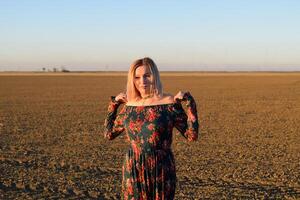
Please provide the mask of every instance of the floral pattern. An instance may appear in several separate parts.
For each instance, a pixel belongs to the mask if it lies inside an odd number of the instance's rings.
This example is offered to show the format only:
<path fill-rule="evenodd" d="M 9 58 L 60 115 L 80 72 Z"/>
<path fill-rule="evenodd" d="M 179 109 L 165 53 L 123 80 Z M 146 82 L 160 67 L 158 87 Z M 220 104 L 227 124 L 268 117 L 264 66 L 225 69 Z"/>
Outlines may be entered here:
<path fill-rule="evenodd" d="M 105 128 L 104 137 L 110 140 L 112 140 L 121 134 L 125 130 L 129 147 L 124 160 L 122 168 L 122 199 L 127 200 L 169 200 L 174 199 L 176 184 L 176 172 L 174 156 L 171 149 L 172 139 L 172 132 L 174 127 L 189 141 L 195 141 L 198 137 L 198 130 L 199 126 L 198 121 L 196 105 L 194 99 L 190 93 L 186 92 L 182 100 L 177 100 L 173 103 L 157 105 L 133 106 L 124 105 L 117 115 L 117 110 L 121 104 L 115 100 L 115 96 L 111 96 L 108 108 L 108 112 L 104 124 Z M 187 114 L 184 110 L 180 101 L 186 102 L 187 110 Z"/>

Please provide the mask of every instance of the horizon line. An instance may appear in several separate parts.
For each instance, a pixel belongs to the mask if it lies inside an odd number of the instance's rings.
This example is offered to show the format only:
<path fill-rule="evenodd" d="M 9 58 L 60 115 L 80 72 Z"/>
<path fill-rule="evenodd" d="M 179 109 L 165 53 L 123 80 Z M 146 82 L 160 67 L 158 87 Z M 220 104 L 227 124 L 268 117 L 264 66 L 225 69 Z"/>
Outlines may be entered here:
<path fill-rule="evenodd" d="M 290 73 L 291 72 L 300 72 L 300 68 L 299 70 L 159 70 L 159 72 L 168 73 L 173 73 L 180 72 L 191 73 L 195 72 L 202 73 L 200 72 L 209 73 L 221 73 L 240 72 L 254 72 L 261 73 L 259 72 L 266 73 L 264 72 L 270 73 L 274 72 L 275 73 L 286 72 Z M 53 74 L 57 73 L 62 73 L 66 74 L 73 73 L 128 73 L 128 70 L 116 70 L 112 71 L 100 70 L 71 70 L 73 71 L 69 70 L 68 72 L 58 71 L 54 72 L 56 71 L 25 71 L 13 70 L 9 70 L 7 71 L 0 71 L 0 73 L 37 73 L 46 74 L 53 73 Z"/>

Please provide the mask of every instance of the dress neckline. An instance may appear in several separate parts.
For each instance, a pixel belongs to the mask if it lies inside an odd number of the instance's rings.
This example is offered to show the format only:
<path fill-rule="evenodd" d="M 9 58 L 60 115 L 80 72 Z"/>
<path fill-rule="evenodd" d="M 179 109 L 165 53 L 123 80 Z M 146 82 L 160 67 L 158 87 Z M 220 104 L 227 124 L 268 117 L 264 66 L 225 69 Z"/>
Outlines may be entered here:
<path fill-rule="evenodd" d="M 174 103 L 159 104 L 147 105 L 126 105 L 125 103 L 125 106 L 130 107 L 144 107 L 159 106 L 163 106 L 176 104 L 176 102 L 172 102 Z"/>

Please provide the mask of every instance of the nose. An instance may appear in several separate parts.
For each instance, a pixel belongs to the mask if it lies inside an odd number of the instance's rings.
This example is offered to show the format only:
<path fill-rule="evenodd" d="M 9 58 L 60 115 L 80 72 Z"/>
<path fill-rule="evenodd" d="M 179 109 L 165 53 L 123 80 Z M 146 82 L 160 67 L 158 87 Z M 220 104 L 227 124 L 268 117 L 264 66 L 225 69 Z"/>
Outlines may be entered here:
<path fill-rule="evenodd" d="M 146 83 L 147 82 L 145 77 L 142 77 L 142 81 L 141 81 L 144 86 Z"/>

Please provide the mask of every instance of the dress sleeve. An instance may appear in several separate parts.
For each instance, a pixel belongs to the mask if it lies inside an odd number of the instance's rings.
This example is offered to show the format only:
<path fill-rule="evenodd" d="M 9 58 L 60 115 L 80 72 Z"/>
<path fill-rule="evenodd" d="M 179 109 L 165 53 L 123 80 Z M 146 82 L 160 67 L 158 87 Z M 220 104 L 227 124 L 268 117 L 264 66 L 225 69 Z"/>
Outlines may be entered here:
<path fill-rule="evenodd" d="M 194 99 L 188 91 L 184 96 L 182 101 L 186 103 L 187 109 L 187 115 L 185 112 L 180 102 L 180 100 L 177 100 L 177 102 L 174 106 L 174 125 L 179 132 L 189 141 L 194 141 L 198 139 L 198 132 L 199 126 L 197 112 L 196 103 Z"/>
<path fill-rule="evenodd" d="M 104 137 L 110 140 L 112 140 L 121 134 L 124 130 L 124 120 L 126 116 L 125 109 L 125 107 L 123 107 L 121 111 L 117 114 L 118 107 L 122 104 L 120 103 L 115 100 L 115 96 L 111 96 L 110 99 L 107 112 L 108 112 L 104 123 L 104 129 L 105 127 L 104 133 Z"/>

